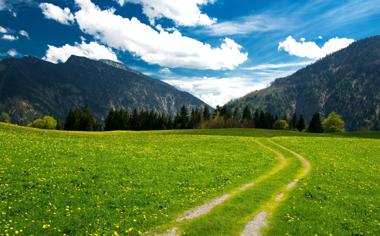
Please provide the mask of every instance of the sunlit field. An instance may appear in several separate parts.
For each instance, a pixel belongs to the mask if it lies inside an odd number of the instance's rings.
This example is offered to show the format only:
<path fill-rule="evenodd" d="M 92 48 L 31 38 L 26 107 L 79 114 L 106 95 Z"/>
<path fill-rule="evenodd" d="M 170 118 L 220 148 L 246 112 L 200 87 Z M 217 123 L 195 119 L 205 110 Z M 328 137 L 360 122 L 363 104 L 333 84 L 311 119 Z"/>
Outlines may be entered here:
<path fill-rule="evenodd" d="M 298 132 L 245 129 L 134 132 L 76 132 L 46 131 L 0 124 L 0 235 L 14 234 L 36 235 L 129 234 L 133 235 L 164 231 L 175 225 L 180 233 L 187 235 L 240 235 L 248 221 L 262 209 L 270 210 L 268 225 L 262 232 L 268 235 L 374 235 L 380 233 L 380 159 L 380 140 L 377 132 L 347 133 L 339 135 L 312 135 Z M 233 190 L 235 194 L 214 208 L 210 212 L 192 220 L 179 223 L 175 220 L 186 211 Z M 283 200 L 274 206 L 267 205 L 293 178 L 301 178 L 297 185 L 286 193 Z M 295 155 L 278 144 L 300 154 L 310 162 L 311 170 L 307 175 L 299 177 L 303 167 Z M 252 181 L 256 184 L 236 193 L 237 188 Z M 276 154 L 281 153 L 285 158 L 282 162 Z"/>
<path fill-rule="evenodd" d="M 164 135 L 153 132 L 137 133 L 132 132 L 88 133 L 51 132 L 11 126 L 1 125 L 0 132 L 0 209 L 1 213 L 0 234 L 22 232 L 27 235 L 32 234 L 36 235 L 47 234 L 51 235 L 68 234 L 110 234 L 114 232 L 137 234 L 169 222 L 178 214 L 210 198 L 217 196 L 264 174 L 275 163 L 275 156 L 255 143 L 253 138 L 233 138 L 214 136 Z"/>

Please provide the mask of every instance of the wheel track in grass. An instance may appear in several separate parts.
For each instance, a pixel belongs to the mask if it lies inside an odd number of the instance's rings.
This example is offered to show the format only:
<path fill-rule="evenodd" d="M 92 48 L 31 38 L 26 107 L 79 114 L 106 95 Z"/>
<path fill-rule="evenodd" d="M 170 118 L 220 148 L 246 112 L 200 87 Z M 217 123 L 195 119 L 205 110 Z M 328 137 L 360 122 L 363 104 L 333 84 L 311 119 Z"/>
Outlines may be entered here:
<path fill-rule="evenodd" d="M 162 233 L 147 232 L 146 235 L 175 236 L 180 235 L 180 230 L 182 223 L 189 222 L 199 217 L 206 215 L 211 212 L 212 212 L 215 207 L 224 205 L 222 204 L 243 192 L 253 189 L 261 183 L 266 181 L 269 178 L 276 175 L 288 165 L 288 160 L 283 153 L 272 148 L 264 144 L 258 140 L 254 141 L 262 147 L 276 154 L 276 155 L 280 162 L 275 166 L 266 174 L 260 176 L 254 181 L 243 185 L 230 192 L 189 210 L 177 217 L 175 222 L 172 223 L 172 227 Z M 295 186 L 299 179 L 307 175 L 310 169 L 310 164 L 304 157 L 297 153 L 272 141 L 268 141 L 278 147 L 289 152 L 300 160 L 303 166 L 301 173 L 297 173 L 297 177 L 290 183 L 283 187 L 279 193 L 273 198 L 259 207 L 260 211 L 247 223 L 244 230 L 241 235 L 243 236 L 254 235 L 259 235 L 263 228 L 268 227 L 268 219 L 277 206 L 284 200 L 288 192 Z"/>
<path fill-rule="evenodd" d="M 186 211 L 178 216 L 175 221 L 174 226 L 162 233 L 158 233 L 148 232 L 144 233 L 147 235 L 168 236 L 173 236 L 180 235 L 178 225 L 186 221 L 190 221 L 194 219 L 207 214 L 211 211 L 217 206 L 222 204 L 229 199 L 234 196 L 244 191 L 252 188 L 256 185 L 264 181 L 269 177 L 274 175 L 281 170 L 286 166 L 286 160 L 283 154 L 263 144 L 258 140 L 254 140 L 258 145 L 274 153 L 279 161 L 279 163 L 272 168 L 267 174 L 257 177 L 254 181 L 247 183 L 219 197 L 213 199 L 191 209 Z"/>
<path fill-rule="evenodd" d="M 302 164 L 302 170 L 298 172 L 295 179 L 286 186 L 284 186 L 282 191 L 280 192 L 273 198 L 264 204 L 257 214 L 247 223 L 244 230 L 241 234 L 241 236 L 258 236 L 262 235 L 262 231 L 268 227 L 270 218 L 273 214 L 276 209 L 285 199 L 289 192 L 293 190 L 299 180 L 307 176 L 311 169 L 311 165 L 309 161 L 305 157 L 298 153 L 275 142 L 271 140 L 268 141 L 282 149 L 287 151 L 293 155 L 298 158 L 298 159 Z"/>

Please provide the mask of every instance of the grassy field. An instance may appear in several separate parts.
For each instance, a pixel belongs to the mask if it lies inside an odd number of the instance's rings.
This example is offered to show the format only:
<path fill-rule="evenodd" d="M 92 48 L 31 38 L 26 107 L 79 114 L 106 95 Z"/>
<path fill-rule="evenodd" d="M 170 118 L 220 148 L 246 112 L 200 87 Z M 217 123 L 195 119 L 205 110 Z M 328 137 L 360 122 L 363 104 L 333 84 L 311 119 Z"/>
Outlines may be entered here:
<path fill-rule="evenodd" d="M 262 211 L 268 212 L 267 225 L 262 232 L 268 235 L 378 235 L 380 228 L 380 138 L 379 132 L 349 132 L 338 135 L 314 135 L 296 132 L 246 129 L 133 132 L 113 132 L 93 133 L 46 131 L 0 124 L 0 235 L 30 234 L 37 235 L 67 235 L 90 234 L 121 235 L 126 234 L 137 235 L 146 232 L 164 231 L 175 227 L 179 235 L 240 235 L 248 221 Z M 230 192 L 230 197 L 207 213 L 196 218 L 182 222 L 175 220 L 186 211 Z M 311 163 L 311 172 L 302 176 L 304 167 L 294 152 L 300 154 Z M 292 190 L 285 187 L 296 178 L 300 180 Z M 279 192 L 284 194 L 282 201 L 274 201 Z M 242 190 L 235 190 L 248 183 L 255 183 Z"/>

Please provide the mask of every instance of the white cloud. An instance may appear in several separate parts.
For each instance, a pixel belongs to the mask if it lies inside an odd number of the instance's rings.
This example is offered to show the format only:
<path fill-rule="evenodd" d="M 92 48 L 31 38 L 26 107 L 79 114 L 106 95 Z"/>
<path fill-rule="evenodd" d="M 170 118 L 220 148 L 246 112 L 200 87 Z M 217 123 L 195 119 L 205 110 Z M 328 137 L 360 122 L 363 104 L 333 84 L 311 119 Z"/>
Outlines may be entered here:
<path fill-rule="evenodd" d="M 233 99 L 241 97 L 253 91 L 265 88 L 269 83 L 266 81 L 256 82 L 251 79 L 239 77 L 229 77 L 225 78 L 207 77 L 192 77 L 194 78 L 171 79 L 163 80 L 166 82 L 180 89 L 181 90 L 189 92 L 204 101 L 208 104 L 214 107 L 217 105 L 223 105 Z"/>
<path fill-rule="evenodd" d="M 18 53 L 15 49 L 11 49 L 7 51 L 7 55 L 12 56 L 10 57 L 14 57 L 18 55 Z"/>
<path fill-rule="evenodd" d="M 117 57 L 113 51 L 109 48 L 105 46 L 99 44 L 95 42 L 88 43 L 83 42 L 81 43 L 77 43 L 74 45 L 70 45 L 66 44 L 61 47 L 57 47 L 48 45 L 48 49 L 43 59 L 55 63 L 60 62 L 64 62 L 72 55 L 87 57 L 87 58 L 99 60 L 100 59 L 106 59 L 116 61 L 118 61 Z"/>
<path fill-rule="evenodd" d="M 245 67 L 241 69 L 245 70 L 255 71 L 258 70 L 272 70 L 286 68 L 296 67 L 300 67 L 312 64 L 315 61 L 306 61 L 302 62 L 286 63 L 268 64 L 262 64 L 250 67 Z"/>
<path fill-rule="evenodd" d="M 177 25 L 186 26 L 206 25 L 210 25 L 216 22 L 216 19 L 210 18 L 208 15 L 201 12 L 200 7 L 214 2 L 214 0 L 116 0 L 120 5 L 124 5 L 126 2 L 130 2 L 142 5 L 143 9 L 143 13 L 150 19 L 152 25 L 156 19 L 165 18 L 163 17 L 173 20 Z"/>
<path fill-rule="evenodd" d="M 19 33 L 20 35 L 24 37 L 29 39 L 29 33 L 28 32 L 24 30 L 20 30 Z"/>
<path fill-rule="evenodd" d="M 296 41 L 291 35 L 284 41 L 279 43 L 278 49 L 283 50 L 287 52 L 291 55 L 307 58 L 314 59 L 319 59 L 324 57 L 329 54 L 333 53 L 341 49 L 345 48 L 355 41 L 354 39 L 344 38 L 337 38 L 337 37 L 329 39 L 321 48 L 315 42 L 309 41 L 305 41 L 301 40 L 300 42 Z"/>
<path fill-rule="evenodd" d="M 5 9 L 6 7 L 6 5 L 5 0 L 0 0 L 0 11 Z"/>
<path fill-rule="evenodd" d="M 240 17 L 236 19 L 222 22 L 211 25 L 203 28 L 198 31 L 204 33 L 211 35 L 221 36 L 232 35 L 246 35 L 250 34 L 254 32 L 267 32 L 276 30 L 283 29 L 286 20 L 284 18 L 278 17 L 274 20 L 273 16 L 261 15 L 253 15 L 249 16 Z"/>
<path fill-rule="evenodd" d="M 162 74 L 167 75 L 171 75 L 172 73 L 172 71 L 168 68 L 163 68 L 159 70 L 159 73 Z"/>
<path fill-rule="evenodd" d="M 18 40 L 18 37 L 13 35 L 8 34 L 4 34 L 2 37 L 3 40 L 12 41 Z"/>
<path fill-rule="evenodd" d="M 4 34 L 8 32 L 9 31 L 5 28 L 1 26 L 0 27 L 0 33 L 3 33 Z"/>
<path fill-rule="evenodd" d="M 76 20 L 79 26 L 82 31 L 93 36 L 109 46 L 124 51 L 128 51 L 139 57 L 146 62 L 170 68 L 178 67 L 196 69 L 211 69 L 215 70 L 224 69 L 233 69 L 247 60 L 248 54 L 241 51 L 241 46 L 234 41 L 228 38 L 224 39 L 219 47 L 214 47 L 189 37 L 183 36 L 179 31 L 169 32 L 162 30 L 158 32 L 153 28 L 140 22 L 137 18 L 128 19 L 114 14 L 114 9 L 102 10 L 89 0 L 75 0 L 80 9 L 75 15 Z"/>
<path fill-rule="evenodd" d="M 59 22 L 63 24 L 69 25 L 70 24 L 74 21 L 74 17 L 69 8 L 67 8 L 67 7 L 63 9 L 55 5 L 48 3 L 41 3 L 39 6 L 42 10 L 43 15 L 48 19 L 51 19 Z"/>
<path fill-rule="evenodd" d="M 14 17 L 16 18 L 17 17 L 17 13 L 13 10 L 12 9 L 8 9 L 9 13 Z"/>

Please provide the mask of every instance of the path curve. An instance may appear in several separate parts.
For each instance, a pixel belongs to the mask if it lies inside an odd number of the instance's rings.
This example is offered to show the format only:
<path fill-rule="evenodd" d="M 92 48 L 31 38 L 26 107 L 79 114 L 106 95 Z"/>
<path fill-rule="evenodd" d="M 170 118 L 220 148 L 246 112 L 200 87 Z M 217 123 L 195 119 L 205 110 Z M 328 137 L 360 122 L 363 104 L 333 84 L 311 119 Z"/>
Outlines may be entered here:
<path fill-rule="evenodd" d="M 311 165 L 309 161 L 304 157 L 300 154 L 271 140 L 268 139 L 269 142 L 287 151 L 293 155 L 297 157 L 302 164 L 303 168 L 302 167 L 302 172 L 297 174 L 297 178 L 296 178 L 291 182 L 284 187 L 284 190 L 279 193 L 272 199 L 268 202 L 263 205 L 272 206 L 268 209 L 263 209 L 246 224 L 245 228 L 241 234 L 241 236 L 260 236 L 263 229 L 269 226 L 268 219 L 270 216 L 279 205 L 282 200 L 284 200 L 284 196 L 288 193 L 295 187 L 299 180 L 303 178 L 309 173 L 311 169 Z"/>
<path fill-rule="evenodd" d="M 205 203 L 199 206 L 193 208 L 187 211 L 176 218 L 176 222 L 180 223 L 181 222 L 191 220 L 206 214 L 210 212 L 214 208 L 229 199 L 233 196 L 246 190 L 252 188 L 257 184 L 264 181 L 271 176 L 274 175 L 285 167 L 286 163 L 285 157 L 282 153 L 275 150 L 265 145 L 258 140 L 254 140 L 258 145 L 276 154 L 276 157 L 281 161 L 277 165 L 272 168 L 267 174 L 260 176 L 254 181 L 243 185 L 230 192 L 223 195 Z M 177 225 L 172 227 L 163 233 L 157 233 L 153 235 L 160 236 L 175 236 L 179 234 Z M 145 234 L 150 235 L 150 233 L 148 232 Z"/>
<path fill-rule="evenodd" d="M 268 174 L 261 176 L 255 181 L 245 184 L 230 192 L 212 200 L 205 203 L 186 212 L 182 215 L 178 217 L 176 221 L 179 222 L 186 220 L 190 220 L 206 214 L 210 212 L 213 208 L 221 204 L 227 200 L 231 197 L 241 192 L 246 190 L 263 181 L 270 176 L 276 173 L 283 168 L 277 168 L 279 167 L 283 167 L 283 161 L 285 161 L 285 158 L 283 154 L 263 144 L 259 140 L 255 140 L 256 143 L 262 147 L 276 154 L 277 158 L 282 162 L 272 168 L 272 169 Z"/>

